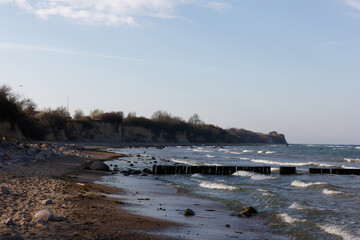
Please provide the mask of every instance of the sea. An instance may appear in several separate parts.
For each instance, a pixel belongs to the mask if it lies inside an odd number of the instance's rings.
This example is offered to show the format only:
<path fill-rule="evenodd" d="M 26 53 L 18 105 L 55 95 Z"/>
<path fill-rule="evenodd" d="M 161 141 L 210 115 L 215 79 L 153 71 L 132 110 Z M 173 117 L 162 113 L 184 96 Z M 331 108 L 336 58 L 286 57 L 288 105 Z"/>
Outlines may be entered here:
<path fill-rule="evenodd" d="M 231 175 L 180 174 L 166 175 L 157 175 L 156 180 L 173 185 L 179 193 L 191 196 L 205 198 L 224 203 L 230 209 L 235 212 L 241 211 L 244 206 L 254 206 L 259 212 L 259 216 L 267 222 L 272 233 L 285 236 L 294 239 L 336 239 L 353 240 L 360 239 L 360 175 L 309 174 L 309 168 L 360 168 L 360 146 L 350 145 L 305 145 L 295 144 L 293 145 L 233 146 L 171 146 L 160 149 L 152 147 L 122 148 L 109 149 L 109 151 L 123 153 L 129 156 L 124 158 L 107 162 L 111 168 L 117 167 L 121 170 L 152 168 L 153 164 L 170 165 L 178 164 L 185 165 L 235 166 L 271 166 L 271 174 L 266 175 L 252 172 L 238 171 Z M 297 173 L 293 175 L 279 175 L 279 166 L 291 166 L 296 167 Z"/>

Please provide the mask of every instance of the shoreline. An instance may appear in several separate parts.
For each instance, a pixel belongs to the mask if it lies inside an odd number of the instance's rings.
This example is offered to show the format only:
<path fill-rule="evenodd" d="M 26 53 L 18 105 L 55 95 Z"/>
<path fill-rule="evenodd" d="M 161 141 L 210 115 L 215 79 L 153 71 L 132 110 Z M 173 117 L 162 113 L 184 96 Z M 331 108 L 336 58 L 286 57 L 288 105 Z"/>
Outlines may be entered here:
<path fill-rule="evenodd" d="M 97 184 L 102 178 L 111 176 L 110 172 L 90 170 L 85 170 L 80 167 L 89 160 L 108 161 L 124 155 L 104 151 L 115 147 L 111 144 L 101 144 L 77 143 L 78 152 L 87 157 L 79 157 L 73 154 L 56 156 L 45 160 L 31 160 L 24 166 L 17 166 L 17 162 L 8 165 L 4 160 L 0 162 L 0 171 L 1 185 L 5 185 L 14 193 L 22 191 L 21 186 L 27 186 L 31 182 L 38 181 L 42 188 L 35 185 L 28 187 L 26 195 L 18 194 L 13 194 L 9 197 L 4 195 L 0 196 L 8 205 L 1 204 L 1 222 L 6 218 L 13 218 L 16 225 L 12 226 L 0 225 L 0 238 L 9 239 L 46 239 L 50 237 L 60 239 L 91 239 L 95 238 L 108 239 L 171 239 L 189 236 L 190 232 L 197 232 L 193 229 L 187 232 L 185 222 L 177 222 L 170 219 L 160 219 L 153 215 L 146 215 L 135 212 L 131 208 L 136 201 L 128 201 L 130 195 L 120 187 L 115 188 Z M 67 220 L 60 222 L 50 222 L 43 225 L 34 220 L 35 211 L 43 208 L 49 208 L 56 215 Z M 56 201 L 53 206 L 43 206 L 39 201 L 45 198 L 52 198 Z M 179 229 L 178 235 L 170 234 L 167 229 Z M 20 206 L 9 206 L 9 202 L 14 200 Z M 240 239 L 251 232 L 241 231 Z M 63 146 L 75 144 L 69 143 L 56 143 Z M 180 196 L 177 192 L 171 196 Z M 268 234 L 264 232 L 259 235 L 264 236 Z M 124 147 L 139 147 L 133 145 Z M 154 146 L 150 143 L 147 147 Z M 3 153 L 5 148 L 0 148 Z M 158 196 L 155 192 L 154 199 Z M 54 189 L 52 192 L 46 189 Z M 10 209 L 11 214 L 6 213 Z M 49 145 L 55 143 L 44 143 Z"/>

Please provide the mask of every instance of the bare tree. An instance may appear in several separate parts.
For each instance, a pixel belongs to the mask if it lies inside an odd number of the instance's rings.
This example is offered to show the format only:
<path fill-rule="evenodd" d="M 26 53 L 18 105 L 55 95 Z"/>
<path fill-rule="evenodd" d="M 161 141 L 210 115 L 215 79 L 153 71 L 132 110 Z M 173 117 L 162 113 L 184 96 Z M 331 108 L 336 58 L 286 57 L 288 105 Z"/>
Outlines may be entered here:
<path fill-rule="evenodd" d="M 201 125 L 205 124 L 204 121 L 201 120 L 199 115 L 195 113 L 196 114 L 194 114 L 189 118 L 188 123 L 196 125 Z"/>

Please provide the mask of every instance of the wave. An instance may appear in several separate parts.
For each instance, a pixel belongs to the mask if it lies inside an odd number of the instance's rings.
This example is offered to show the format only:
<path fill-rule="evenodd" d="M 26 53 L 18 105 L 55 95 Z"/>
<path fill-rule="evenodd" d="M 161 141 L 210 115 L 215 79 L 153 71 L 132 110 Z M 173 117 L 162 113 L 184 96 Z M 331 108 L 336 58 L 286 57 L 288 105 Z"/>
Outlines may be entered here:
<path fill-rule="evenodd" d="M 338 191 L 327 189 L 323 189 L 323 192 L 321 192 L 325 195 L 334 195 L 341 194 L 344 192 Z"/>
<path fill-rule="evenodd" d="M 255 150 L 246 150 L 246 149 L 241 152 L 246 153 L 255 152 Z"/>
<path fill-rule="evenodd" d="M 304 166 L 313 164 L 315 164 L 311 162 L 305 163 L 299 163 L 285 162 L 273 161 L 269 160 L 255 159 L 251 159 L 252 162 L 261 163 L 277 165 L 281 165 L 296 166 Z"/>
<path fill-rule="evenodd" d="M 234 176 L 246 177 L 250 177 L 251 180 L 267 180 L 276 179 L 276 177 L 272 177 L 256 173 L 252 172 L 242 171 L 238 171 L 232 174 Z"/>
<path fill-rule="evenodd" d="M 341 168 L 348 169 L 358 169 L 358 168 L 344 165 L 342 165 Z"/>
<path fill-rule="evenodd" d="M 313 162 L 307 162 L 303 163 L 299 162 L 282 162 L 269 160 L 259 159 L 251 159 L 252 162 L 261 163 L 263 163 L 273 165 L 293 166 L 312 166 L 329 167 L 335 167 L 334 165 L 324 164 Z"/>
<path fill-rule="evenodd" d="M 227 153 L 230 152 L 230 149 L 218 149 L 218 151 L 227 152 Z"/>
<path fill-rule="evenodd" d="M 216 163 L 204 163 L 205 166 L 223 166 L 223 165 Z"/>
<path fill-rule="evenodd" d="M 273 154 L 277 152 L 275 151 L 267 151 L 264 153 L 269 154 Z"/>
<path fill-rule="evenodd" d="M 292 186 L 294 187 L 305 188 L 316 185 L 325 185 L 328 183 L 324 182 L 316 182 L 308 183 L 298 180 L 296 180 L 292 182 L 291 185 Z"/>
<path fill-rule="evenodd" d="M 238 155 L 242 154 L 242 152 L 229 152 L 232 154 Z"/>
<path fill-rule="evenodd" d="M 293 209 L 300 210 L 306 209 L 308 208 L 304 205 L 296 202 L 293 202 L 292 205 L 289 206 L 289 209 Z"/>
<path fill-rule="evenodd" d="M 353 235 L 349 232 L 345 230 L 344 229 L 344 228 L 340 226 L 327 224 L 328 225 L 320 225 L 320 228 L 324 231 L 330 234 L 336 235 L 341 237 L 341 239 L 346 240 L 359 240 L 360 238 L 359 236 L 355 236 Z"/>
<path fill-rule="evenodd" d="M 306 220 L 296 218 L 291 216 L 286 213 L 281 213 L 277 215 L 283 220 L 281 221 L 292 224 L 296 222 L 306 222 Z"/>
<path fill-rule="evenodd" d="M 207 154 L 206 157 L 211 158 L 217 157 L 216 156 L 209 154 Z"/>
<path fill-rule="evenodd" d="M 238 189 L 239 188 L 231 186 L 224 184 L 220 183 L 216 183 L 204 181 L 199 184 L 200 187 L 211 189 L 225 190 L 229 190 L 230 191 Z"/>
<path fill-rule="evenodd" d="M 345 161 L 350 162 L 360 162 L 360 158 L 344 158 Z"/>
<path fill-rule="evenodd" d="M 213 151 L 200 148 L 196 149 L 192 149 L 192 151 L 197 152 L 213 152 Z"/>
<path fill-rule="evenodd" d="M 264 153 L 264 151 L 257 151 L 258 154 L 260 154 Z"/>
<path fill-rule="evenodd" d="M 197 173 L 190 176 L 193 178 L 206 178 L 201 174 Z"/>
<path fill-rule="evenodd" d="M 178 159 L 172 159 L 173 162 L 183 164 L 195 166 L 198 165 L 196 161 L 192 160 Z"/>
<path fill-rule="evenodd" d="M 360 149 L 360 146 L 356 146 L 358 147 L 355 147 L 355 149 Z"/>

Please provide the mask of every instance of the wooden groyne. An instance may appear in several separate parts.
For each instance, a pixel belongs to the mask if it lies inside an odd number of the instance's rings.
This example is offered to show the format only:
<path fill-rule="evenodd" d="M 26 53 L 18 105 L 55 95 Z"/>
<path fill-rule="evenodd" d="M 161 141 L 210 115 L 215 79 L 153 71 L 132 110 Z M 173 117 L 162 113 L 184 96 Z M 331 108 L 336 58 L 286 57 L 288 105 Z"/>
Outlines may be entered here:
<path fill-rule="evenodd" d="M 290 167 L 280 166 L 279 169 L 279 174 L 284 175 L 296 174 L 296 167 Z"/>
<path fill-rule="evenodd" d="M 238 171 L 245 171 L 254 172 L 262 174 L 271 174 L 271 166 L 200 166 L 178 165 L 153 165 L 152 174 L 158 174 L 156 175 L 167 174 L 193 174 L 197 173 L 215 175 L 230 175 Z M 331 168 L 309 168 L 309 174 L 326 174 L 349 175 L 360 175 L 360 169 L 353 169 Z M 286 175 L 297 174 L 296 167 L 295 167 L 279 166 L 279 175 Z"/>
<path fill-rule="evenodd" d="M 200 166 L 178 165 L 153 165 L 153 169 L 152 173 L 160 175 L 161 174 L 192 174 L 199 173 L 203 174 L 220 175 L 230 175 L 238 171 L 247 171 L 259 173 L 264 174 L 271 174 L 271 168 L 267 166 L 253 167 L 255 166 Z"/>
<path fill-rule="evenodd" d="M 346 175 L 360 175 L 360 169 L 351 169 L 333 168 L 309 168 L 309 173 L 314 174 L 329 174 Z"/>

